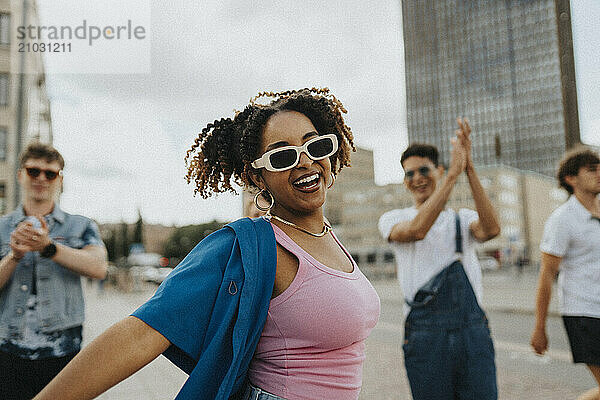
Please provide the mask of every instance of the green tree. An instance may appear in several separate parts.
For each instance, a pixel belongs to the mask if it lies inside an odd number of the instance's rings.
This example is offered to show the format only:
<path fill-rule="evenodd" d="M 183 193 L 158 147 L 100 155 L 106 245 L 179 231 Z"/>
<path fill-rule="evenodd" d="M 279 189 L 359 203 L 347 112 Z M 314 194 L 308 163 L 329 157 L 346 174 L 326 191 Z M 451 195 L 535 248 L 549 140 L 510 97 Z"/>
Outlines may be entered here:
<path fill-rule="evenodd" d="M 119 250 L 118 257 L 127 257 L 129 254 L 129 242 L 128 225 L 126 222 L 122 221 L 120 225 L 120 232 L 117 244 Z"/>
<path fill-rule="evenodd" d="M 215 220 L 208 223 L 196 225 L 189 225 L 177 228 L 169 237 L 165 243 L 163 253 L 165 257 L 173 257 L 181 259 L 191 251 L 202 239 L 223 226 L 223 224 Z"/>
<path fill-rule="evenodd" d="M 132 243 L 143 243 L 143 221 L 140 210 L 138 208 L 138 218 L 135 224 L 134 229 L 132 240 Z"/>
<path fill-rule="evenodd" d="M 116 230 L 112 229 L 108 231 L 107 231 L 103 238 L 103 241 L 107 250 L 108 260 L 113 262 L 116 261 L 116 237 L 117 233 Z"/>

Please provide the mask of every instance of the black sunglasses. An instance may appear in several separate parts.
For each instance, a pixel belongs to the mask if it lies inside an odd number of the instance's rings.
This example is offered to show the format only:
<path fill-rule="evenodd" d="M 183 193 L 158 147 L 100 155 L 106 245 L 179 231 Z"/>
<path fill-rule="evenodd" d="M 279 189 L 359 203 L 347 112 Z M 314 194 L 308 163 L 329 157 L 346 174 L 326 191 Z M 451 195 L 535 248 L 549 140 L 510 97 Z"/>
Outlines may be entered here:
<path fill-rule="evenodd" d="M 414 177 L 416 172 L 418 171 L 420 175 L 424 177 L 428 177 L 429 176 L 431 172 L 431 168 L 428 166 L 422 166 L 414 170 L 409 170 L 405 171 L 405 176 L 408 180 L 412 180 Z"/>
<path fill-rule="evenodd" d="M 39 177 L 42 172 L 43 172 L 47 180 L 51 181 L 55 179 L 60 175 L 62 174 L 62 170 L 56 171 L 47 169 L 43 170 L 39 168 L 30 167 L 26 167 L 25 169 L 27 173 L 27 175 L 31 177 L 31 178 L 35 178 Z"/>

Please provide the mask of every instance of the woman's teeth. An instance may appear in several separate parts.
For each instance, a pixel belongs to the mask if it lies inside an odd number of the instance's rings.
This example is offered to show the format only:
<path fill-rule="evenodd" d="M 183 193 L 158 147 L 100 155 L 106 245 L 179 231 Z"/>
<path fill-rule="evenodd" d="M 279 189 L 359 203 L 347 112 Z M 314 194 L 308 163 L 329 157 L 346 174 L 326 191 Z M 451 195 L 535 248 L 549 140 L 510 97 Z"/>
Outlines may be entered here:
<path fill-rule="evenodd" d="M 316 185 L 318 183 L 319 175 L 320 174 L 315 174 L 298 180 L 294 182 L 294 185 L 299 187 L 306 188 L 312 187 Z"/>

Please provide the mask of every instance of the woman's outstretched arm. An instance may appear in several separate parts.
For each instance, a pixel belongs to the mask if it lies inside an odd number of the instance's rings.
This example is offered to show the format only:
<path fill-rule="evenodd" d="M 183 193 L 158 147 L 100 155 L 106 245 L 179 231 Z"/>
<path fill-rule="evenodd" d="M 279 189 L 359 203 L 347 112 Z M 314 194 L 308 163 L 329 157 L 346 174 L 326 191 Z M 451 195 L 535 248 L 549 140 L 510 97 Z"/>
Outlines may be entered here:
<path fill-rule="evenodd" d="M 170 343 L 165 337 L 145 323 L 135 317 L 129 316 L 108 329 L 80 352 L 34 399 L 39 400 L 48 399 L 77 400 L 92 399 L 128 377 L 149 363 L 168 348 Z"/>

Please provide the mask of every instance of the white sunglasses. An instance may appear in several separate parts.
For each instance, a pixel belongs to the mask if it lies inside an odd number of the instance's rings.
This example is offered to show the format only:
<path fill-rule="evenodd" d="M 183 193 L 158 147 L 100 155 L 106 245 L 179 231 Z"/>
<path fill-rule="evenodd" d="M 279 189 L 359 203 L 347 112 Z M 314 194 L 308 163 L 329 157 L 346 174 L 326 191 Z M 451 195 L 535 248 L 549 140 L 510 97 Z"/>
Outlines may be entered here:
<path fill-rule="evenodd" d="M 252 167 L 257 168 L 264 168 L 269 171 L 274 172 L 281 172 L 295 167 L 298 163 L 302 152 L 306 153 L 308 157 L 315 161 L 324 159 L 334 154 L 338 148 L 337 136 L 334 134 L 318 136 L 309 140 L 301 146 L 293 146 L 293 145 L 277 148 L 266 152 L 259 158 L 252 162 Z"/>

